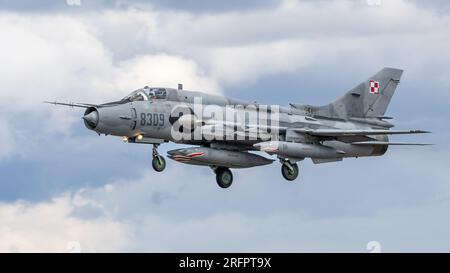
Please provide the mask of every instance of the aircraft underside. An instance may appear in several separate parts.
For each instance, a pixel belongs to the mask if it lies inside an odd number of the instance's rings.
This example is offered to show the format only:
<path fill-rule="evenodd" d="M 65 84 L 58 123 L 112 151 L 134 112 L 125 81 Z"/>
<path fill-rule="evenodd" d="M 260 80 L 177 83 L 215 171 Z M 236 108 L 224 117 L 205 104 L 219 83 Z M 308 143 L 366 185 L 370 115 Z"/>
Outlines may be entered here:
<path fill-rule="evenodd" d="M 368 145 L 350 144 L 344 143 L 337 141 L 328 141 L 322 144 L 285 142 L 281 141 L 273 141 L 269 142 L 257 142 L 253 145 L 238 145 L 235 143 L 210 143 L 206 145 L 194 147 L 187 147 L 168 151 L 168 158 L 180 163 L 199 166 L 207 166 L 211 168 L 216 175 L 216 181 L 219 186 L 223 188 L 229 188 L 233 181 L 233 175 L 230 169 L 241 169 L 262 166 L 272 164 L 276 160 L 254 153 L 258 151 L 264 152 L 270 155 L 275 155 L 281 164 L 281 173 L 284 179 L 291 181 L 297 179 L 299 172 L 298 162 L 306 158 L 310 158 L 316 164 L 326 163 L 340 161 L 347 157 L 357 157 L 378 156 L 382 155 L 387 151 L 388 145 L 383 142 Z M 159 144 L 154 144 L 152 165 L 155 171 L 160 172 L 164 170 L 166 165 L 164 157 L 159 154 L 157 149 Z M 387 141 L 387 137 L 383 136 L 383 140 Z M 128 141 L 133 142 L 130 138 Z"/>

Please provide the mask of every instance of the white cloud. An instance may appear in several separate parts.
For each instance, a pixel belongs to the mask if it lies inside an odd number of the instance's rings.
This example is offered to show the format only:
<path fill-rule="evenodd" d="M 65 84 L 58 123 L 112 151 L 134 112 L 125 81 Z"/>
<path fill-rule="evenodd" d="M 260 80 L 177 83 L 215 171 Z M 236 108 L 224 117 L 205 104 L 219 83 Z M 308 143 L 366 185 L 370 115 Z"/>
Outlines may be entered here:
<path fill-rule="evenodd" d="M 6 102 L 15 102 L 14 109 L 18 110 L 39 108 L 35 105 L 48 98 L 69 96 L 75 94 L 79 97 L 85 99 L 89 93 L 89 84 L 103 71 L 111 67 L 109 54 L 94 37 L 89 27 L 76 20 L 59 16 L 31 15 L 26 17 L 19 14 L 8 14 L 2 14 L 0 25 L 2 31 L 5 35 L 5 41 L 2 45 L 0 55 L 3 61 L 0 65 L 1 73 L 1 91 L 2 103 L 7 107 L 14 107 Z"/>
<path fill-rule="evenodd" d="M 248 46 L 224 47 L 212 50 L 210 54 L 211 66 L 212 74 L 219 80 L 225 84 L 231 85 L 235 85 L 241 82 L 247 82 L 256 80 L 263 75 L 268 75 L 276 73 L 283 73 L 294 71 L 307 66 L 314 62 L 314 58 L 317 53 L 313 51 L 310 47 L 300 41 L 280 41 L 282 42 L 268 43 Z"/>
<path fill-rule="evenodd" d="M 317 2 L 283 1 L 277 8 L 240 12 L 228 12 L 217 14 L 197 14 L 179 11 L 144 9 L 111 10 L 80 14 L 65 15 L 55 14 L 28 14 L 24 17 L 19 13 L 3 12 L 0 21 L 0 27 L 4 38 L 1 46 L 0 81 L 0 95 L 5 109 L 12 106 L 6 102 L 15 101 L 14 109 L 27 111 L 31 108 L 35 111 L 46 111 L 40 102 L 46 99 L 94 101 L 103 101 L 119 98 L 129 91 L 146 84 L 175 86 L 179 82 L 184 82 L 187 88 L 215 93 L 220 92 L 222 86 L 236 86 L 243 82 L 254 81 L 271 74 L 291 72 L 312 67 L 340 67 L 344 65 L 372 69 L 387 65 L 396 65 L 410 69 L 409 73 L 423 73 L 432 64 L 436 73 L 429 75 L 444 84 L 449 73 L 447 54 L 442 54 L 450 45 L 450 40 L 446 34 L 449 24 L 449 17 L 437 16 L 428 10 L 422 10 L 408 2 L 397 0 L 384 2 L 382 6 L 375 8 L 350 1 L 331 1 Z"/>
<path fill-rule="evenodd" d="M 146 83 L 165 84 L 171 84 L 176 86 L 176 81 L 186 80 L 195 89 L 204 88 L 213 92 L 217 92 L 218 88 L 214 81 L 208 78 L 193 60 L 174 55 L 162 54 L 141 54 L 120 62 L 114 62 L 113 54 L 100 39 L 102 31 L 87 23 L 81 18 L 74 16 L 63 17 L 59 15 L 32 15 L 27 17 L 12 13 L 5 13 L 1 18 L 0 24 L 5 41 L 0 52 L 2 60 L 0 68 L 3 72 L 0 76 L 2 90 L 1 95 L 3 99 L 17 102 L 16 108 L 22 109 L 35 106 L 37 102 L 55 97 L 59 99 L 75 98 L 84 100 L 115 99 L 134 89 Z M 132 28 L 126 30 L 132 33 Z"/>
<path fill-rule="evenodd" d="M 438 197 L 410 206 L 386 206 L 382 204 L 383 197 L 379 196 L 380 201 L 371 205 L 377 211 L 360 215 L 324 216 L 298 203 L 302 200 L 282 204 L 279 208 L 271 208 L 279 197 L 276 189 L 284 186 L 278 181 L 271 181 L 278 184 L 272 187 L 255 178 L 267 175 L 253 172 L 238 176 L 237 184 L 227 191 L 218 189 L 212 177 L 190 172 L 189 179 L 180 179 L 177 174 L 186 170 L 178 164 L 163 175 L 145 170 L 137 180 L 110 181 L 106 186 L 84 188 L 56 196 L 50 201 L 31 203 L 21 201 L 0 204 L 0 251 L 39 251 L 64 252 L 68 242 L 80 241 L 81 251 L 244 251 L 348 251 L 365 252 L 367 243 L 374 240 L 379 241 L 384 251 L 449 251 L 447 229 L 450 224 L 447 219 L 442 218 L 450 204 L 448 198 L 449 188 L 445 185 L 447 178 L 437 174 L 432 176 L 417 168 L 411 169 L 409 176 L 421 178 L 428 177 L 427 186 L 441 193 Z M 391 161 L 397 169 L 422 163 L 419 156 L 410 157 L 407 163 L 404 158 L 409 154 L 401 154 Z M 300 184 L 284 184 L 299 199 L 306 198 L 298 192 L 308 191 L 308 183 L 313 182 L 304 176 L 305 184 L 299 189 Z M 391 181 L 378 181 L 374 178 L 364 180 L 364 188 L 372 189 L 371 183 L 377 182 L 377 188 L 397 186 Z M 341 200 L 346 197 L 342 195 L 333 198 L 320 198 L 326 191 L 314 193 L 316 200 L 330 202 Z M 429 157 L 439 170 L 445 164 L 441 158 Z M 249 200 L 258 210 L 251 213 Z M 411 188 L 419 181 L 409 181 Z M 341 181 L 342 188 L 350 186 Z M 331 210 L 326 203 L 323 209 Z M 362 170 L 354 176 L 363 175 Z M 409 194 L 411 189 L 404 188 Z"/>
<path fill-rule="evenodd" d="M 0 203 L 0 252 L 65 252 L 71 242 L 79 242 L 81 246 L 81 251 L 89 252 L 96 251 L 118 251 L 124 248 L 128 241 L 126 230 L 124 224 L 110 219 L 100 217 L 92 220 L 81 219 L 71 216 L 71 213 L 76 206 L 72 199 L 68 196 L 63 195 L 49 202 L 35 204 L 19 201 L 12 203 Z"/>
<path fill-rule="evenodd" d="M 230 87 L 256 80 L 271 74 L 291 72 L 320 67 L 332 67 L 340 71 L 344 65 L 347 69 L 372 71 L 383 66 L 399 66 L 406 69 L 415 76 L 426 74 L 434 80 L 444 82 L 450 72 L 447 66 L 449 60 L 444 53 L 450 46 L 450 40 L 446 34 L 450 24 L 449 16 L 438 16 L 430 10 L 422 9 L 407 1 L 397 0 L 383 2 L 381 6 L 375 7 L 367 5 L 365 1 L 293 1 L 285 0 L 275 8 L 238 11 L 210 14 L 206 13 L 200 14 L 178 11 L 146 9 L 130 9 L 123 11 L 107 11 L 94 18 L 90 17 L 88 21 L 92 24 L 96 23 L 102 34 L 100 38 L 119 60 L 125 58 L 134 52 L 163 52 L 188 57 L 200 65 L 205 73 L 224 86 Z M 125 41 L 120 34 L 132 28 L 135 34 Z"/>
<path fill-rule="evenodd" d="M 3 12 L 0 18 L 0 30 L 3 35 L 0 54 L 0 112 L 2 128 L 1 139 L 3 141 L 1 155 L 12 154 L 16 151 L 12 145 L 11 131 L 17 131 L 24 135 L 18 137 L 28 142 L 32 142 L 36 140 L 25 136 L 30 134 L 29 130 L 38 130 L 43 133 L 54 133 L 70 134 L 72 124 L 80 120 L 80 112 L 66 109 L 56 109 L 42 102 L 46 100 L 55 100 L 67 102 L 75 101 L 97 103 L 120 99 L 133 90 L 148 85 L 176 87 L 177 83 L 184 83 L 186 88 L 207 91 L 211 93 L 219 93 L 220 89 L 216 81 L 207 75 L 203 69 L 193 60 L 181 56 L 161 53 L 143 54 L 119 61 L 114 60 L 114 53 L 109 51 L 101 39 L 102 31 L 96 28 L 95 23 L 89 23 L 76 16 L 65 16 L 57 14 L 24 14 Z M 37 121 L 41 125 L 37 128 L 29 123 L 23 127 L 25 121 Z M 134 32 L 131 28 L 127 32 Z"/>
<path fill-rule="evenodd" d="M 120 63 L 116 72 L 116 76 L 115 85 L 121 89 L 125 89 L 132 83 L 138 86 L 143 86 L 147 84 L 171 87 L 176 88 L 178 83 L 183 83 L 186 89 L 191 90 L 205 90 L 209 93 L 217 94 L 220 93 L 219 86 L 215 80 L 207 76 L 205 72 L 194 61 L 178 56 L 172 56 L 164 54 L 157 54 L 153 55 L 146 55 L 138 56 L 132 59 Z"/>

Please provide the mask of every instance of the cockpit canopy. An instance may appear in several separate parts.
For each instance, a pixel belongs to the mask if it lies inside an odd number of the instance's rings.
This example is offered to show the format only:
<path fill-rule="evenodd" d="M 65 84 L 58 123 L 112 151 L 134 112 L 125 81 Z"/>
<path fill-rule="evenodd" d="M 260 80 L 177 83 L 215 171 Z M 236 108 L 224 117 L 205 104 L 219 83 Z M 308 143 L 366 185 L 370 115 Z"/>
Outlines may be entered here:
<path fill-rule="evenodd" d="M 160 100 L 168 99 L 167 98 L 167 90 L 164 88 L 151 88 L 147 86 L 144 87 L 144 88 L 136 90 L 131 93 L 122 100 L 125 101 L 132 102 L 137 101 Z"/>

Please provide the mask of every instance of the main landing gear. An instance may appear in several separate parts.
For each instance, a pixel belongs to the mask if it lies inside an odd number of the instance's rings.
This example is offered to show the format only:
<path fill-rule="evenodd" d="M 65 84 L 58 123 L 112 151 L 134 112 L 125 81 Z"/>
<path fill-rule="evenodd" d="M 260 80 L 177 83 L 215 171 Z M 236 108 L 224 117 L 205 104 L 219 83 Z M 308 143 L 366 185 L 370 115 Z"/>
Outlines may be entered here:
<path fill-rule="evenodd" d="M 166 162 L 163 156 L 159 155 L 158 150 L 158 144 L 154 144 L 153 147 L 152 156 L 153 154 L 152 166 L 154 170 L 158 172 L 162 172 L 165 168 L 166 166 Z"/>
<path fill-rule="evenodd" d="M 231 186 L 233 181 L 233 177 L 232 173 L 229 168 L 223 167 L 218 167 L 214 169 L 214 171 L 216 174 L 216 181 L 219 187 L 223 188 L 227 188 Z"/>
<path fill-rule="evenodd" d="M 295 180 L 298 177 L 299 171 L 298 165 L 295 163 L 293 163 L 288 160 L 281 160 L 282 164 L 281 171 L 282 175 L 286 180 L 291 181 Z"/>

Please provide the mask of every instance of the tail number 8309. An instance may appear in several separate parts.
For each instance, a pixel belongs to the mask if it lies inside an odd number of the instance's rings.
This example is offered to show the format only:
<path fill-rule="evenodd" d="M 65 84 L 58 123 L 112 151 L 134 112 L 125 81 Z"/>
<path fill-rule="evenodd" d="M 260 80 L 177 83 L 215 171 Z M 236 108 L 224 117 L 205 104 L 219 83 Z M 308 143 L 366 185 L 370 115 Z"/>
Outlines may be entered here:
<path fill-rule="evenodd" d="M 141 113 L 140 116 L 140 125 L 143 126 L 157 126 L 161 127 L 164 126 L 164 114 L 160 113 Z"/>

